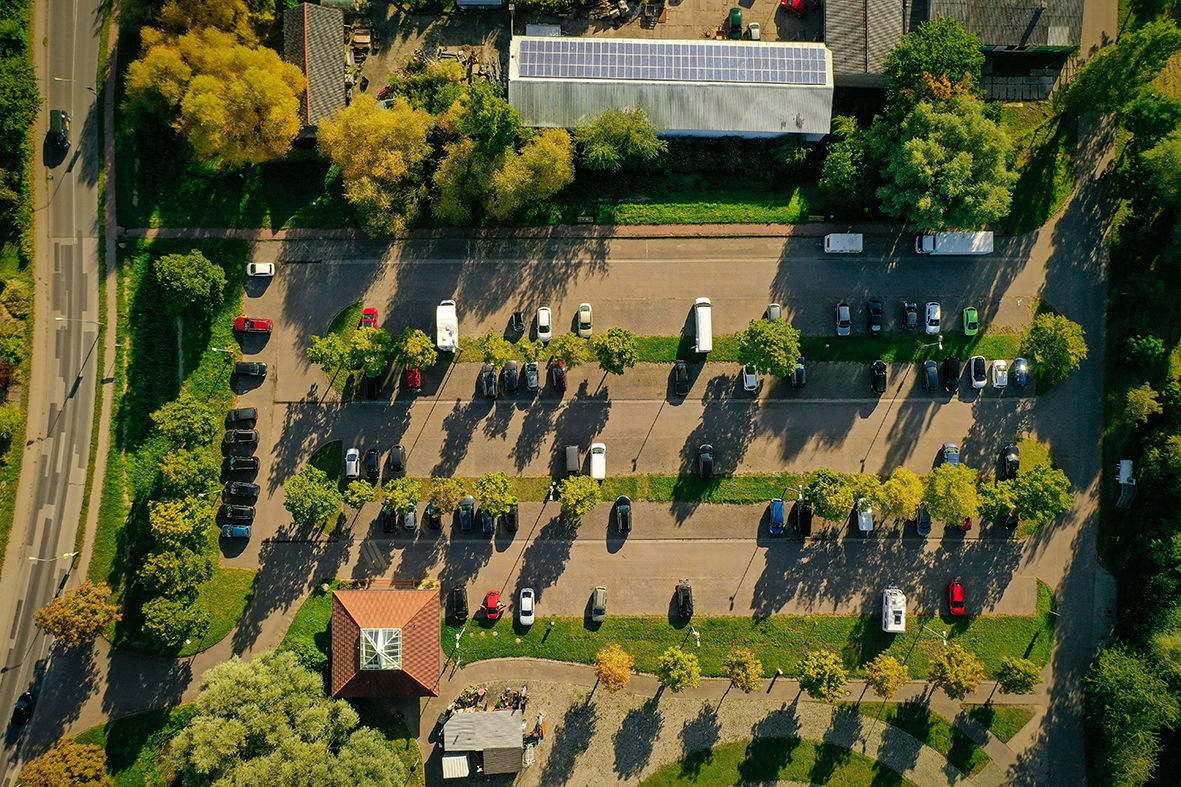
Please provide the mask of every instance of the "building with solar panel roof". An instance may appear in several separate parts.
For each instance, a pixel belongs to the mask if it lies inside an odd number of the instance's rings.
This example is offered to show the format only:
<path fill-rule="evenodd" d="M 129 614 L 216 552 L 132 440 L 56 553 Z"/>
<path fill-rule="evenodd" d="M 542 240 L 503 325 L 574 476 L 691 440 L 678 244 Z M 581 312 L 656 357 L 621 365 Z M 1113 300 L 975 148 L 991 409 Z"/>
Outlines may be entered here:
<path fill-rule="evenodd" d="M 830 131 L 833 79 L 831 54 L 823 44 L 798 42 L 682 40 L 522 36 L 513 38 L 510 45 L 508 99 L 526 126 L 574 129 L 607 110 L 641 106 L 663 135 L 765 137 L 798 134 L 815 141 Z"/>

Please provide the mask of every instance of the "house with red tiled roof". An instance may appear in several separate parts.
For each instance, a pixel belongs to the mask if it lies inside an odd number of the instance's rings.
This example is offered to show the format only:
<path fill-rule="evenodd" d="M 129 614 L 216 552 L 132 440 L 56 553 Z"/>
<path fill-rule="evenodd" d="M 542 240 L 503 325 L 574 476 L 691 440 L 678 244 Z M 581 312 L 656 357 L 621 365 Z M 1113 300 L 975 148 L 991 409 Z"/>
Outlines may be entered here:
<path fill-rule="evenodd" d="M 332 652 L 331 665 L 331 692 L 333 697 L 377 697 L 438 696 L 441 652 L 440 640 L 441 626 L 439 590 L 413 590 L 391 589 L 339 590 L 333 591 L 331 627 Z"/>

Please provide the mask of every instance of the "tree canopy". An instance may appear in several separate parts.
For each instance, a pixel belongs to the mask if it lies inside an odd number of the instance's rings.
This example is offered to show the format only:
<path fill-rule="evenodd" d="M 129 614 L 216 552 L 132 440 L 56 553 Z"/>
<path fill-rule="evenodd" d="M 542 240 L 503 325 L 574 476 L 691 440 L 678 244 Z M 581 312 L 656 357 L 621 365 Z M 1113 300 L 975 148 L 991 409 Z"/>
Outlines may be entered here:
<path fill-rule="evenodd" d="M 1007 656 L 1002 659 L 997 672 L 997 680 L 1000 691 L 1007 694 L 1032 694 L 1041 680 L 1039 668 L 1026 658 Z"/>
<path fill-rule="evenodd" d="M 890 699 L 896 694 L 898 690 L 910 677 L 909 668 L 896 658 L 883 653 L 877 656 L 865 665 L 866 681 L 876 694 L 884 699 Z"/>
<path fill-rule="evenodd" d="M 459 481 L 452 478 L 437 478 L 432 480 L 430 489 L 429 498 L 433 505 L 434 510 L 441 514 L 451 514 L 457 509 L 459 504 L 467 493 Z"/>
<path fill-rule="evenodd" d="M 208 445 L 219 435 L 222 429 L 221 419 L 209 404 L 201 401 L 189 393 L 184 393 L 177 399 L 167 402 L 149 416 L 159 432 L 174 446 L 181 447 Z"/>
<path fill-rule="evenodd" d="M 578 520 L 596 507 L 601 501 L 601 489 L 598 482 L 586 475 L 576 475 L 562 480 L 558 485 L 557 491 L 563 515 L 573 520 Z"/>
<path fill-rule="evenodd" d="M 1181 32 L 1170 18 L 1152 20 L 1138 28 L 1122 31 L 1115 43 L 1105 47 L 1086 60 L 1085 64 L 1073 78 L 1067 89 L 1055 93 L 1055 101 L 1075 113 L 1090 111 L 1108 113 L 1138 98 L 1145 87 L 1154 80 L 1175 53 L 1181 50 Z"/>
<path fill-rule="evenodd" d="M 193 305 L 206 307 L 214 305 L 222 299 L 226 283 L 225 271 L 220 266 L 210 261 L 197 249 L 184 253 L 169 254 L 157 258 L 153 264 L 156 280 L 171 304 L 180 309 Z"/>
<path fill-rule="evenodd" d="M 473 493 L 479 502 L 481 509 L 490 513 L 494 516 L 499 516 L 504 514 L 520 501 L 515 493 L 511 481 L 505 473 L 497 471 L 485 474 L 473 483 Z"/>
<path fill-rule="evenodd" d="M 356 479 L 349 483 L 342 495 L 343 502 L 351 508 L 358 511 L 368 503 L 375 501 L 378 495 L 378 490 L 372 483 L 363 479 Z"/>
<path fill-rule="evenodd" d="M 35 622 L 38 627 L 54 636 L 59 641 L 66 645 L 74 645 L 91 641 L 103 633 L 112 622 L 119 618 L 119 613 L 109 602 L 111 590 L 107 584 L 97 584 L 87 581 L 71 592 L 56 597 L 36 614 Z"/>
<path fill-rule="evenodd" d="M 420 497 L 420 483 L 415 479 L 403 477 L 387 480 L 383 488 L 384 498 L 383 508 L 403 515 L 416 508 Z"/>
<path fill-rule="evenodd" d="M 637 343 L 635 336 L 632 332 L 620 327 L 612 327 L 606 332 L 596 337 L 592 342 L 600 367 L 606 372 L 620 376 L 628 368 L 634 367 L 639 359 Z"/>
<path fill-rule="evenodd" d="M 672 692 L 679 693 L 686 688 L 697 687 L 700 682 L 700 664 L 696 654 L 688 652 L 679 647 L 674 646 L 667 649 L 657 658 L 656 676 L 659 681 Z"/>
<path fill-rule="evenodd" d="M 979 37 L 966 32 L 959 22 L 950 17 L 942 16 L 921 24 L 914 30 L 904 35 L 883 62 L 883 70 L 889 79 L 887 91 L 891 101 L 896 104 L 912 104 L 921 100 L 944 99 L 954 95 L 974 95 L 979 89 L 984 58 Z"/>
<path fill-rule="evenodd" d="M 656 162 L 667 152 L 667 143 L 657 137 L 657 130 L 642 107 L 630 107 L 622 110 L 608 109 L 588 123 L 578 127 L 575 131 L 581 165 L 589 169 L 616 172 L 623 168 Z"/>
<path fill-rule="evenodd" d="M 394 341 L 396 359 L 407 367 L 422 368 L 433 366 L 437 362 L 438 354 L 434 341 L 424 332 L 418 329 L 407 327 Z"/>
<path fill-rule="evenodd" d="M 736 337 L 738 345 L 738 360 L 740 364 L 753 366 L 759 373 L 770 374 L 780 377 L 786 377 L 794 373 L 800 353 L 800 332 L 789 324 L 786 320 L 780 318 L 772 320 L 762 319 L 751 320 L 748 328 L 738 333 Z"/>
<path fill-rule="evenodd" d="M 978 471 L 963 465 L 954 466 L 944 462 L 932 470 L 928 475 L 926 481 L 926 498 L 930 515 L 936 520 L 951 524 L 958 524 L 966 518 L 978 517 L 980 513 L 980 503 L 978 489 Z"/>
<path fill-rule="evenodd" d="M 607 690 L 613 692 L 625 688 L 630 681 L 634 659 L 629 653 L 616 643 L 611 643 L 597 652 L 595 662 L 595 673 L 597 678 Z"/>
<path fill-rule="evenodd" d="M 544 201 L 571 183 L 574 179 L 573 144 L 569 133 L 563 129 L 543 129 L 525 144 L 519 152 L 506 151 L 498 168 L 493 175 L 490 196 L 486 204 L 486 212 L 494 219 L 503 220 L 518 214 L 524 208 Z"/>
<path fill-rule="evenodd" d="M 924 489 L 922 479 L 912 471 L 900 465 L 878 489 L 874 497 L 884 514 L 901 519 L 911 518 L 916 515 L 917 507 L 923 498 Z"/>
<path fill-rule="evenodd" d="M 829 650 L 808 651 L 801 664 L 800 686 L 816 699 L 829 702 L 837 701 L 843 694 L 848 677 L 848 673 L 839 655 Z"/>
<path fill-rule="evenodd" d="M 815 513 L 822 518 L 832 521 L 838 521 L 848 516 L 854 503 L 854 498 L 848 484 L 842 476 L 828 469 L 819 469 L 810 474 L 804 486 L 804 497 L 813 503 Z"/>
<path fill-rule="evenodd" d="M 963 649 L 959 644 L 951 643 L 932 659 L 930 666 L 929 679 L 933 685 L 943 690 L 952 700 L 963 700 L 968 694 L 976 692 L 979 683 L 987 675 L 982 665 L 975 655 Z"/>
<path fill-rule="evenodd" d="M 18 783 L 26 787 L 110 787 L 113 781 L 107 770 L 107 754 L 100 745 L 79 743 L 72 738 L 62 738 L 52 749 L 26 765 L 22 771 Z"/>
<path fill-rule="evenodd" d="M 1050 385 L 1059 382 L 1077 370 L 1088 354 L 1084 331 L 1080 325 L 1059 314 L 1043 313 L 1037 315 L 1023 342 L 1023 351 L 1037 364 L 1036 371 L 1039 379 Z"/>
<path fill-rule="evenodd" d="M 330 479 L 324 471 L 319 468 L 309 465 L 302 468 L 285 483 L 284 505 L 297 523 L 320 523 L 337 512 L 344 501 L 336 483 Z"/>
<path fill-rule="evenodd" d="M 732 685 L 745 693 L 750 693 L 761 687 L 763 676 L 763 666 L 761 662 L 749 648 L 740 647 L 730 651 L 723 664 L 724 673 L 730 680 Z"/>

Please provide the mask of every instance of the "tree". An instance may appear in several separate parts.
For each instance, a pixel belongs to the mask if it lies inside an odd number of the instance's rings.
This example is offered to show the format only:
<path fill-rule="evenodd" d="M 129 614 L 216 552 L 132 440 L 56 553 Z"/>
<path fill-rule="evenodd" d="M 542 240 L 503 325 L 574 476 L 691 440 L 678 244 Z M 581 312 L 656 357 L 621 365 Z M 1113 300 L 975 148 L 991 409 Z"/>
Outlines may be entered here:
<path fill-rule="evenodd" d="M 1007 656 L 1002 659 L 997 672 L 997 680 L 1000 691 L 1007 694 L 1032 694 L 1037 684 L 1041 682 L 1040 671 L 1032 662 L 1024 658 Z"/>
<path fill-rule="evenodd" d="M 1039 526 L 1048 522 L 1071 508 L 1075 499 L 1071 493 L 1069 479 L 1063 471 L 1052 467 L 1046 463 L 1021 469 L 1013 482 L 1013 504 L 1017 507 L 1020 517 Z"/>
<path fill-rule="evenodd" d="M 597 651 L 595 662 L 595 673 L 597 678 L 608 691 L 614 692 L 625 688 L 630 681 L 634 659 L 631 655 L 618 644 L 613 643 Z"/>
<path fill-rule="evenodd" d="M 489 155 L 472 138 L 445 145 L 443 157 L 431 179 L 435 188 L 431 206 L 432 214 L 440 220 L 460 225 L 471 220 L 473 216 L 473 205 L 483 200 L 487 194 L 497 163 L 497 157 Z"/>
<path fill-rule="evenodd" d="M 569 185 L 574 180 L 573 146 L 569 133 L 563 129 L 542 129 L 517 154 L 507 150 L 493 177 L 491 193 L 485 210 L 493 219 L 504 220 L 516 215 L 524 207 L 542 202 Z"/>
<path fill-rule="evenodd" d="M 800 332 L 783 319 L 768 320 L 757 319 L 750 322 L 748 329 L 738 332 L 736 338 L 738 346 L 738 360 L 740 364 L 753 366 L 758 372 L 783 377 L 793 374 L 800 354 Z"/>
<path fill-rule="evenodd" d="M 194 305 L 208 308 L 221 301 L 226 284 L 226 277 L 223 268 L 208 260 L 199 250 L 194 249 L 186 254 L 181 253 L 165 255 L 156 259 L 153 268 L 156 280 L 166 297 L 176 308 L 181 309 Z"/>
<path fill-rule="evenodd" d="M 387 331 L 374 327 L 360 327 L 353 333 L 350 343 L 350 359 L 354 368 L 360 368 L 364 374 L 371 376 L 379 374 L 389 362 L 394 352 L 393 339 Z"/>
<path fill-rule="evenodd" d="M 548 346 L 547 350 L 551 358 L 562 360 L 569 370 L 589 360 L 590 348 L 588 342 L 574 333 L 563 333 L 554 336 Z"/>
<path fill-rule="evenodd" d="M 674 646 L 667 649 L 658 657 L 655 673 L 659 682 L 673 692 L 677 694 L 686 688 L 697 687 L 700 682 L 700 664 L 696 655 L 685 651 L 679 647 Z"/>
<path fill-rule="evenodd" d="M 658 129 L 649 119 L 643 107 L 638 106 L 618 110 L 609 108 L 592 121 L 577 128 L 575 134 L 581 165 L 589 169 L 616 172 L 623 168 L 653 163 L 660 159 L 667 151 L 667 143 L 657 137 Z"/>
<path fill-rule="evenodd" d="M 290 512 L 297 523 L 320 523 L 337 513 L 344 500 L 336 483 L 330 479 L 324 471 L 308 464 L 288 480 L 285 485 L 284 506 Z"/>
<path fill-rule="evenodd" d="M 221 468 L 219 457 L 207 447 L 199 448 L 180 448 L 165 453 L 159 460 L 162 490 L 167 496 L 189 496 L 216 489 L 219 483 Z"/>
<path fill-rule="evenodd" d="M 1175 131 L 1141 154 L 1141 161 L 1149 176 L 1149 181 L 1153 188 L 1165 199 L 1175 203 L 1181 196 L 1181 131 Z"/>
<path fill-rule="evenodd" d="M 144 623 L 142 629 L 142 633 L 152 645 L 162 652 L 176 652 L 184 646 L 186 639 L 202 638 L 208 627 L 209 621 L 207 612 L 185 599 L 176 599 L 165 597 L 157 597 L 143 604 Z"/>
<path fill-rule="evenodd" d="M 367 504 L 376 500 L 378 491 L 373 484 L 363 479 L 356 479 L 349 484 L 342 496 L 344 504 L 355 510 L 359 510 Z"/>
<path fill-rule="evenodd" d="M 953 643 L 946 647 L 932 659 L 930 666 L 929 679 L 932 684 L 941 689 L 952 699 L 959 701 L 977 690 L 978 685 L 987 675 L 982 665 L 974 654 L 968 652 L 959 645 Z"/>
<path fill-rule="evenodd" d="M 26 765 L 19 777 L 19 783 L 25 787 L 110 787 L 113 781 L 107 770 L 107 759 L 105 750 L 100 745 L 79 743 L 74 738 L 62 738 L 52 749 Z"/>
<path fill-rule="evenodd" d="M 198 498 L 184 498 L 157 500 L 149 502 L 149 525 L 154 548 L 160 551 L 189 550 L 200 552 L 205 548 L 214 529 L 215 522 L 214 511 L 208 503 Z"/>
<path fill-rule="evenodd" d="M 453 478 L 438 478 L 432 480 L 429 498 L 435 511 L 442 515 L 451 514 L 457 509 L 460 502 L 467 493 L 463 486 Z"/>
<path fill-rule="evenodd" d="M 1077 370 L 1088 354 L 1084 331 L 1079 324 L 1057 314 L 1045 313 L 1036 316 L 1032 326 L 1023 341 L 1023 350 L 1037 365 L 1036 370 L 1039 378 L 1049 385 L 1056 384 Z"/>
<path fill-rule="evenodd" d="M 859 127 L 856 117 L 838 116 L 833 118 L 831 136 L 821 170 L 819 185 L 829 204 L 838 209 L 866 211 L 874 199 L 874 168 L 868 133 Z"/>
<path fill-rule="evenodd" d="M 175 400 L 166 403 L 150 415 L 158 431 L 172 444 L 177 447 L 208 445 L 221 433 L 223 426 L 220 417 L 209 404 L 199 401 L 189 393 L 185 393 Z"/>
<path fill-rule="evenodd" d="M 201 585 L 212 576 L 214 566 L 213 562 L 207 554 L 184 548 L 178 548 L 151 552 L 147 554 L 140 568 L 137 578 L 147 593 L 153 596 L 166 596 L 177 599 L 191 600 L 195 599 Z"/>
<path fill-rule="evenodd" d="M 434 365 L 437 361 L 438 353 L 434 342 L 424 331 L 408 327 L 394 340 L 395 354 L 397 361 L 408 367 L 417 368 L 426 368 Z"/>
<path fill-rule="evenodd" d="M 184 783 L 265 784 L 362 784 L 374 787 L 393 787 L 405 784 L 406 772 L 392 748 L 375 736 L 374 731 L 358 727 L 359 715 L 343 700 L 333 700 L 324 696 L 323 677 L 300 666 L 292 652 L 267 652 L 246 663 L 235 656 L 204 673 L 193 719 L 172 740 L 171 749 Z"/>
<path fill-rule="evenodd" d="M 918 504 L 922 501 L 924 492 L 922 479 L 909 469 L 900 466 L 894 470 L 890 477 L 878 489 L 875 498 L 879 507 L 885 515 L 892 516 L 899 519 L 905 519 L 915 516 Z"/>
<path fill-rule="evenodd" d="M 910 672 L 908 667 L 896 658 L 882 653 L 869 662 L 865 664 L 866 678 L 868 684 L 876 694 L 884 699 L 891 699 L 903 684 L 910 679 Z"/>
<path fill-rule="evenodd" d="M 1010 144 L 1004 129 L 984 114 L 984 105 L 974 98 L 958 95 L 943 103 L 920 102 L 903 120 L 896 140 L 890 144 L 883 157 L 883 185 L 877 190 L 883 212 L 906 221 L 913 229 L 923 232 L 951 229 L 977 228 L 1007 215 L 1016 174 L 1008 168 Z"/>
<path fill-rule="evenodd" d="M 384 493 L 385 499 L 384 508 L 394 511 L 399 514 L 404 514 L 416 508 L 420 498 L 420 485 L 418 481 L 410 478 L 403 477 L 388 480 L 384 486 Z M 438 513 L 450 513 L 444 511 Z"/>
<path fill-rule="evenodd" d="M 950 17 L 942 16 L 919 25 L 915 30 L 904 35 L 883 62 L 883 70 L 889 79 L 888 93 L 891 103 L 899 105 L 910 105 L 922 100 L 943 99 L 956 95 L 974 95 L 978 92 L 984 59 L 979 37 L 966 32 L 959 22 Z"/>
<path fill-rule="evenodd" d="M 601 489 L 598 482 L 586 475 L 576 475 L 562 480 L 558 485 L 557 491 L 563 515 L 572 520 L 577 521 L 596 507 L 601 501 Z"/>
<path fill-rule="evenodd" d="M 628 368 L 634 367 L 639 359 L 637 343 L 634 334 L 626 329 L 618 327 L 612 327 L 605 333 L 595 337 L 592 344 L 600 366 L 606 372 L 620 376 Z"/>
<path fill-rule="evenodd" d="M 1067 90 L 1055 94 L 1055 103 L 1076 114 L 1090 111 L 1107 113 L 1117 109 L 1139 97 L 1145 87 L 1151 83 L 1177 51 L 1181 50 L 1181 33 L 1171 19 L 1155 19 L 1136 29 L 1124 31 L 1113 45 L 1105 47 L 1088 59 L 1083 67 L 1076 73 Z"/>
<path fill-rule="evenodd" d="M 186 63 L 179 50 L 172 46 L 161 45 L 148 48 L 143 56 L 129 64 L 126 76 L 126 90 L 130 107 L 144 111 L 166 120 L 178 116 L 180 105 L 192 76 L 192 68 Z"/>
<path fill-rule="evenodd" d="M 963 519 L 979 516 L 980 505 L 977 487 L 978 479 L 978 471 L 963 465 L 954 466 L 948 463 L 942 463 L 929 473 L 926 480 L 926 495 L 929 513 L 934 519 L 948 523 L 959 524 Z"/>
<path fill-rule="evenodd" d="M 20 411 L 16 406 L 7 403 L 0 405 L 0 442 L 6 443 L 10 441 L 20 427 L 23 421 Z"/>
<path fill-rule="evenodd" d="M 351 360 L 350 347 L 339 334 L 330 334 L 322 337 L 313 335 L 311 344 L 307 350 L 308 357 L 311 362 L 320 366 L 325 373 L 334 374 L 347 363 Z"/>
<path fill-rule="evenodd" d="M 761 687 L 763 676 L 763 666 L 761 662 L 749 648 L 740 647 L 730 651 L 725 660 L 723 666 L 724 675 L 730 679 L 732 685 L 746 693 L 750 693 Z"/>
<path fill-rule="evenodd" d="M 811 472 L 805 484 L 804 497 L 813 503 L 816 514 L 825 519 L 835 521 L 847 517 L 854 503 L 854 499 L 846 481 L 838 474 L 825 468 Z"/>
<path fill-rule="evenodd" d="M 1161 414 L 1163 409 L 1158 397 L 1150 383 L 1146 382 L 1139 386 L 1126 391 L 1125 418 L 1132 424 L 1146 423 L 1151 416 Z"/>
<path fill-rule="evenodd" d="M 503 367 L 506 361 L 514 356 L 513 346 L 501 335 L 494 331 L 490 331 L 472 341 L 472 346 L 481 353 L 483 362 L 489 363 L 498 368 Z"/>
<path fill-rule="evenodd" d="M 519 499 L 513 490 L 512 482 L 504 472 L 494 472 L 486 474 L 473 483 L 473 493 L 480 502 L 481 508 L 495 516 L 502 515 L 519 503 Z"/>
<path fill-rule="evenodd" d="M 449 111 L 454 126 L 463 135 L 472 139 L 488 154 L 496 155 L 515 144 L 522 134 L 521 118 L 503 96 L 503 91 L 489 82 L 478 81 L 471 84 Z"/>
<path fill-rule="evenodd" d="M 109 625 L 120 617 L 119 612 L 109 603 L 111 588 L 104 584 L 97 584 L 87 581 L 71 592 L 55 598 L 35 615 L 35 622 L 38 627 L 49 633 L 64 645 L 75 645 L 92 641 L 106 630 Z"/>
<path fill-rule="evenodd" d="M 827 650 L 810 651 L 801 662 L 800 686 L 814 698 L 822 701 L 833 702 L 843 695 L 848 674 L 838 654 Z"/>
<path fill-rule="evenodd" d="M 433 149 L 427 139 L 435 119 L 426 111 L 412 108 L 406 101 L 398 100 L 388 109 L 379 107 L 375 99 L 366 94 L 359 94 L 332 118 L 320 122 L 317 128 L 317 147 L 340 169 L 344 196 L 357 210 L 364 222 L 366 231 L 375 236 L 400 232 L 418 215 L 425 192 L 423 185 L 424 167 Z"/>

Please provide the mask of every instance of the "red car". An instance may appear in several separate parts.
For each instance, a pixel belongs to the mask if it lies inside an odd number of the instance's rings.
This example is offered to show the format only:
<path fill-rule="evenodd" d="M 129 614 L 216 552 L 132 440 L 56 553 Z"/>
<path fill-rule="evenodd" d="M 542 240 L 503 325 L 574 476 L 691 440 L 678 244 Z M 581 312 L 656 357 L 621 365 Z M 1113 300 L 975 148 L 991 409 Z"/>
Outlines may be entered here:
<path fill-rule="evenodd" d="M 375 308 L 370 307 L 363 310 L 361 323 L 361 327 L 377 327 L 378 313 Z"/>
<path fill-rule="evenodd" d="M 487 592 L 482 606 L 486 619 L 493 621 L 498 620 L 501 615 L 503 607 L 500 601 L 500 592 L 495 590 Z"/>
<path fill-rule="evenodd" d="M 236 319 L 234 326 L 235 331 L 250 333 L 271 333 L 273 326 L 273 321 L 269 319 L 249 318 L 244 316 Z"/>
<path fill-rule="evenodd" d="M 805 17 L 808 11 L 809 4 L 809 0 L 781 0 L 780 7 L 795 15 L 800 18 Z"/>
<path fill-rule="evenodd" d="M 959 616 L 963 615 L 965 611 L 964 590 L 963 583 L 959 580 L 952 580 L 948 586 L 948 596 L 950 612 L 953 616 Z"/>
<path fill-rule="evenodd" d="M 405 371 L 405 376 L 407 388 L 417 392 L 421 387 L 421 370 L 416 367 L 407 367 Z"/>

